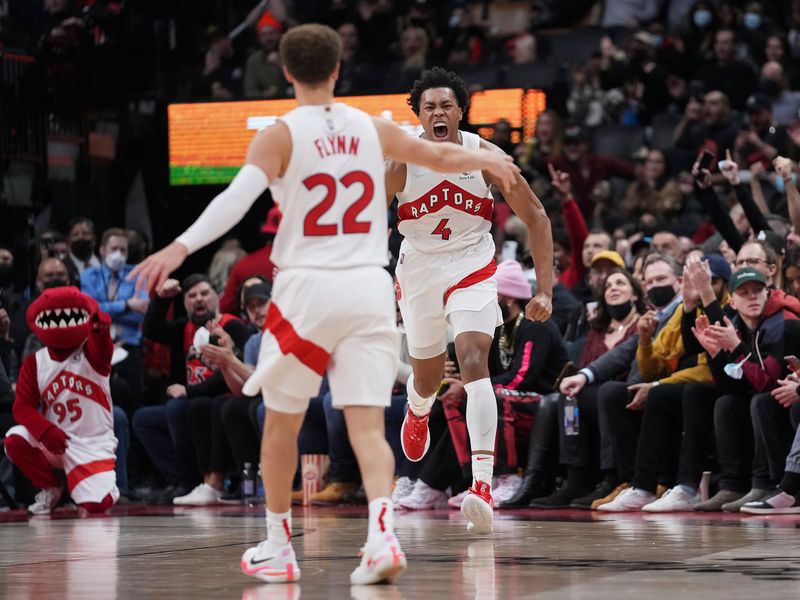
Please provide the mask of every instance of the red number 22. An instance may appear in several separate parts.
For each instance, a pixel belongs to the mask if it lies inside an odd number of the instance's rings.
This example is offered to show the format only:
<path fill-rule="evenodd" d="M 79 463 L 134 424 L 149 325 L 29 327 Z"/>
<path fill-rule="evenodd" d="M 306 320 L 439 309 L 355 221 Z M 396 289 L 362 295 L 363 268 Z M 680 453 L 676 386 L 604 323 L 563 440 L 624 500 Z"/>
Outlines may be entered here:
<path fill-rule="evenodd" d="M 338 234 L 338 223 L 322 224 L 318 222 L 331 208 L 336 200 L 337 188 L 337 181 L 329 174 L 319 173 L 306 178 L 303 183 L 309 191 L 316 187 L 321 186 L 326 189 L 326 194 L 322 201 L 311 209 L 304 220 L 304 236 L 332 236 Z M 353 171 L 343 175 L 339 181 L 345 188 L 350 188 L 353 184 L 360 183 L 363 187 L 362 195 L 345 211 L 342 222 L 342 233 L 347 234 L 364 234 L 370 231 L 371 225 L 370 221 L 357 221 L 358 217 L 362 211 L 366 209 L 374 197 L 374 184 L 370 176 L 365 171 Z"/>

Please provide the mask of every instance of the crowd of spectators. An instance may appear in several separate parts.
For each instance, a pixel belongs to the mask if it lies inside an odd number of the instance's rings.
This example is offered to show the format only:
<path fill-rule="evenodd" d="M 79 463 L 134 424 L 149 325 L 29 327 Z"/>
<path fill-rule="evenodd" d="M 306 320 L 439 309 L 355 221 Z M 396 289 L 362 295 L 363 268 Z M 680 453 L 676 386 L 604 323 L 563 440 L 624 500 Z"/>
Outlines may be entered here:
<path fill-rule="evenodd" d="M 499 415 L 494 496 L 499 507 L 578 508 L 609 511 L 740 510 L 748 501 L 764 512 L 795 509 L 800 502 L 800 394 L 790 356 L 800 355 L 800 193 L 796 184 L 800 151 L 800 82 L 795 64 L 800 56 L 800 2 L 606 2 L 599 25 L 584 34 L 594 45 L 583 59 L 562 59 L 554 35 L 535 28 L 499 36 L 482 4 L 376 1 L 323 3 L 275 2 L 241 11 L 246 33 L 231 37 L 224 22 L 207 29 L 207 49 L 191 86 L 195 98 L 285 97 L 291 94 L 275 52 L 283 31 L 298 21 L 323 20 L 337 29 L 345 48 L 337 94 L 406 92 L 422 70 L 436 63 L 466 74 L 478 69 L 557 63 L 552 105 L 538 116 L 534 136 L 526 139 L 505 120 L 493 125 L 492 140 L 516 160 L 553 221 L 555 287 L 553 319 L 543 324 L 524 320 L 524 306 L 537 289 L 525 229 L 496 190 L 494 226 L 498 260 L 498 299 L 504 315 L 489 356 Z M 150 298 L 137 293 L 125 275 L 147 250 L 137 233 L 109 227 L 97 239 L 91 219 L 78 216 L 65 231 L 39 231 L 35 280 L 15 281 L 12 252 L 0 247 L 0 393 L 4 429 L 12 422 L 13 383 L 18 362 L 38 346 L 25 325 L 25 307 L 46 287 L 74 284 L 96 299 L 112 318 L 112 335 L 119 350 L 111 377 L 119 435 L 131 436 L 121 460 L 120 489 L 130 499 L 193 505 L 239 500 L 237 481 L 247 465 L 257 465 L 263 408 L 258 400 L 241 396 L 241 385 L 254 368 L 274 271 L 268 255 L 281 218 L 274 208 L 265 218 L 260 249 L 246 255 L 235 238 L 223 241 L 206 272 L 169 280 Z M 410 510 L 458 505 L 470 480 L 463 385 L 452 352 L 431 418 L 431 450 L 420 463 L 408 463 L 398 448 L 410 359 L 399 368 L 392 404 L 386 414 L 386 434 L 397 456 L 396 504 Z M 319 505 L 359 500 L 359 476 L 341 417 L 324 382 L 311 407 L 299 442 L 301 455 L 327 455 L 331 461 L 326 487 L 310 499 Z M 19 497 L 27 493 L 23 482 L 14 482 Z M 398 234 L 392 230 L 390 247 L 396 249 Z"/>

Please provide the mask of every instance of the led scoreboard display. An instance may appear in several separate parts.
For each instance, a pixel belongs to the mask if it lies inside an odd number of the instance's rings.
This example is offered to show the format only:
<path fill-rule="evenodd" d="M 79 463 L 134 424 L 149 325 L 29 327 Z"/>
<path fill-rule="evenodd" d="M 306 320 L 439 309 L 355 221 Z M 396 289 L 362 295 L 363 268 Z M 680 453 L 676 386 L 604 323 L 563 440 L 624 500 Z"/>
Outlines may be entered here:
<path fill-rule="evenodd" d="M 265 100 L 256 101 L 174 104 L 168 106 L 170 184 L 175 185 L 216 184 L 229 183 L 243 163 L 248 145 L 255 132 L 272 124 L 276 119 L 296 106 L 296 100 Z M 503 118 L 510 122 L 512 127 L 520 128 L 526 137 L 532 135 L 538 114 L 545 109 L 545 93 L 538 90 L 508 89 L 496 89 L 472 93 L 469 123 L 478 128 L 487 127 Z M 407 103 L 407 94 L 341 97 L 341 100 L 372 115 L 391 119 L 411 134 L 418 134 L 421 130 L 417 120 Z"/>

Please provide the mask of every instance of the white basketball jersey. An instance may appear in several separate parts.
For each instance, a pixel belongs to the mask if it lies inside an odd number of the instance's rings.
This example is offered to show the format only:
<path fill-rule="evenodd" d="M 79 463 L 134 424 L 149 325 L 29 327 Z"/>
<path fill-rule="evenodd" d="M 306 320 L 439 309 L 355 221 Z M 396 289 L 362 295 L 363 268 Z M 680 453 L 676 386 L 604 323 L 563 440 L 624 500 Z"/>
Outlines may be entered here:
<path fill-rule="evenodd" d="M 104 376 L 96 372 L 85 355 L 82 347 L 63 362 L 53 360 L 46 347 L 36 351 L 37 380 L 44 416 L 67 433 L 83 438 L 113 433 L 113 410 L 108 376 Z"/>
<path fill-rule="evenodd" d="M 292 140 L 292 153 L 284 176 L 271 183 L 272 194 L 282 213 L 282 220 L 273 245 L 271 261 L 282 269 L 294 267 L 349 268 L 369 265 L 384 266 L 388 263 L 388 246 L 383 153 L 378 134 L 370 117 L 364 112 L 341 103 L 300 106 L 280 118 L 288 126 Z"/>
<path fill-rule="evenodd" d="M 398 201 L 399 231 L 414 248 L 424 252 L 453 251 L 470 247 L 480 242 L 490 232 L 493 208 L 493 201 L 490 190 L 480 170 L 449 174 L 443 174 L 407 163 L 406 183 L 402 192 L 397 195 Z M 460 132 L 463 146 L 470 149 L 479 149 L 481 137 L 467 132 Z"/>

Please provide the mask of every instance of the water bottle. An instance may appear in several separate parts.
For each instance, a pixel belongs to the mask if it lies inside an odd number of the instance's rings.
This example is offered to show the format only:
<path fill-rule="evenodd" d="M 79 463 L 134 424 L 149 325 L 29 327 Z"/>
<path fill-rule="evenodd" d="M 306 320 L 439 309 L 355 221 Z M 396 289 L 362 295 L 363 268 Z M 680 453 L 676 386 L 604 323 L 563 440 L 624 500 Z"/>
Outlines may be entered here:
<path fill-rule="evenodd" d="M 243 503 L 254 496 L 255 492 L 254 472 L 252 463 L 246 461 L 242 474 L 242 479 L 241 486 Z"/>
<path fill-rule="evenodd" d="M 564 427 L 565 435 L 570 436 L 574 436 L 579 434 L 579 408 L 577 398 L 573 396 L 566 396 L 564 403 Z"/>

